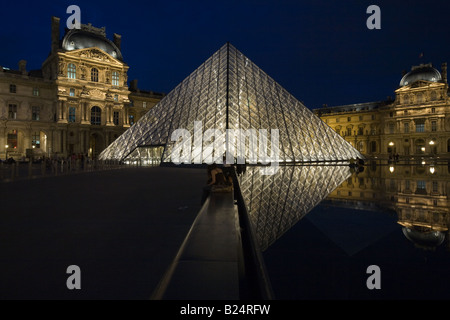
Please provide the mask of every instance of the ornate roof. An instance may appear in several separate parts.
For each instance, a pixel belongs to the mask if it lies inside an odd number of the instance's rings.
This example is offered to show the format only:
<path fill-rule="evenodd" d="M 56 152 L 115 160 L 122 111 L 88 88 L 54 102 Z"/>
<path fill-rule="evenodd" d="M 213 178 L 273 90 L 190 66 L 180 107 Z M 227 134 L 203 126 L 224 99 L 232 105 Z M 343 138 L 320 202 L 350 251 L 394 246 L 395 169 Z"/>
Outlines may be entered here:
<path fill-rule="evenodd" d="M 123 58 L 120 49 L 110 40 L 106 38 L 105 28 L 97 28 L 93 27 L 89 24 L 90 25 L 82 25 L 82 29 L 73 29 L 67 32 L 62 41 L 62 49 L 69 51 L 80 49 L 90 48 L 95 47 L 100 49 L 112 56 L 114 58 L 123 61 Z"/>
<path fill-rule="evenodd" d="M 434 82 L 438 82 L 442 80 L 441 73 L 430 64 L 422 64 L 419 66 L 413 67 L 411 71 L 404 75 L 400 82 L 400 87 L 410 85 L 415 82 L 419 80 L 424 80 Z"/>

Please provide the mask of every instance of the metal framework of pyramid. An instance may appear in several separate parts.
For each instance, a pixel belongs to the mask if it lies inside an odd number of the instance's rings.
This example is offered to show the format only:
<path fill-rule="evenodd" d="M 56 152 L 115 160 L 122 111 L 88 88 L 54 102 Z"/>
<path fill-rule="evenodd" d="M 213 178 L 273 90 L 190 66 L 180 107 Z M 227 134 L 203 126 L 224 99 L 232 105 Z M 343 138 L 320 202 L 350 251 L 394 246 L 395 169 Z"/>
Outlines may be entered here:
<path fill-rule="evenodd" d="M 100 154 L 100 160 L 149 160 L 158 158 L 163 162 L 172 162 L 171 157 L 176 141 L 171 141 L 172 133 L 177 129 L 187 129 L 194 138 L 194 123 L 201 123 L 203 130 L 214 129 L 225 133 L 227 129 L 258 130 L 264 129 L 268 131 L 278 129 L 279 154 L 276 160 L 281 163 L 294 162 L 315 162 L 342 161 L 364 157 L 344 139 L 275 81 L 228 42 L 203 63 L 135 124 L 119 137 Z M 202 146 L 201 163 L 209 155 L 204 153 L 212 143 L 203 139 Z M 193 151 L 189 162 L 194 163 L 201 158 Z M 247 160 L 249 147 L 256 147 L 245 139 Z"/>

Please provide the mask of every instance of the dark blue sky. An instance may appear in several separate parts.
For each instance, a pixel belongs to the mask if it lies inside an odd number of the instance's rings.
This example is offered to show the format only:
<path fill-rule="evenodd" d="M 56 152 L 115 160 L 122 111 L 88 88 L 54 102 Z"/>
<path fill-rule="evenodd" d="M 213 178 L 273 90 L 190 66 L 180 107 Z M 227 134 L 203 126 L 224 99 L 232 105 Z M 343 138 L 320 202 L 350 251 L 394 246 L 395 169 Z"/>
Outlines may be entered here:
<path fill-rule="evenodd" d="M 114 1 L 38 1 L 32 2 L 8 1 L 2 4 L 2 17 L 0 21 L 0 65 L 16 69 L 20 58 L 28 61 L 28 69 L 39 69 L 50 50 L 50 38 L 51 16 L 61 17 L 61 33 L 69 16 L 65 11 L 69 5 L 75 4 L 81 8 L 81 22 L 99 27 L 106 27 L 107 36 L 111 39 L 114 32 L 122 35 L 122 54 L 130 67 L 129 79 L 138 79 L 140 88 L 167 93 L 228 41 L 310 108 L 319 107 L 323 104 L 336 105 L 383 100 L 394 95 L 403 70 L 410 70 L 411 66 L 431 62 L 440 71 L 442 62 L 450 62 L 450 0 L 406 1 L 327 1 L 323 0 L 299 1 L 260 0 L 222 1 L 176 1 L 172 0 L 115 2 Z M 381 10 L 381 30 L 369 30 L 365 25 L 370 15 L 365 12 L 370 4 L 377 4 Z M 418 57 L 423 52 L 423 58 Z"/>

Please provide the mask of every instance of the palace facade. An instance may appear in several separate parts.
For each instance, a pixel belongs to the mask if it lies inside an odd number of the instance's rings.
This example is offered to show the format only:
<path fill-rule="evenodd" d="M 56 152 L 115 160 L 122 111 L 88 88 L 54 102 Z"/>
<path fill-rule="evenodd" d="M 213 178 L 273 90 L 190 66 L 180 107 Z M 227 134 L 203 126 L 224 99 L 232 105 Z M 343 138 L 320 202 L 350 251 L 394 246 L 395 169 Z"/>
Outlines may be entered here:
<path fill-rule="evenodd" d="M 64 157 L 82 154 L 91 158 L 97 158 L 98 154 L 161 100 L 165 94 L 141 90 L 137 86 L 137 80 L 130 81 L 129 86 L 127 74 L 129 67 L 124 61 L 121 51 L 121 36 L 114 33 L 113 40 L 107 39 L 105 28 L 95 28 L 91 24 L 81 25 L 81 29 L 67 29 L 64 36 L 60 38 L 60 19 L 52 16 L 51 31 L 51 50 L 48 58 L 44 61 L 40 70 L 27 71 L 26 60 L 20 60 L 16 71 L 0 66 L 0 159 L 10 158 L 19 159 L 32 155 L 36 157 Z"/>
<path fill-rule="evenodd" d="M 368 158 L 374 158 L 387 159 L 396 155 L 401 158 L 428 157 L 450 159 L 450 107 L 449 88 L 447 80 L 447 63 L 442 63 L 440 72 L 430 64 L 423 64 L 412 67 L 411 71 L 404 75 L 395 91 L 395 98 L 383 101 L 313 109 L 314 113 L 318 116 Z"/>

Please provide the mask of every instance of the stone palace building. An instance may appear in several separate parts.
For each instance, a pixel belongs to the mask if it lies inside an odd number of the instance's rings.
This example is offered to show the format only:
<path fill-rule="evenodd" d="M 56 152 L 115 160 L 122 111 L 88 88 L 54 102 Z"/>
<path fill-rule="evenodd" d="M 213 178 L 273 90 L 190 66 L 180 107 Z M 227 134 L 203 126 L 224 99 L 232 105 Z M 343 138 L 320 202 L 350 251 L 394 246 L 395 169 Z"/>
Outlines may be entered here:
<path fill-rule="evenodd" d="M 121 51 L 121 35 L 113 34 L 113 40 L 108 39 L 104 28 L 95 28 L 91 24 L 81 25 L 81 29 L 67 29 L 64 36 L 60 38 L 60 19 L 52 16 L 51 31 L 51 50 L 48 58 L 44 61 L 40 70 L 27 71 L 26 60 L 19 61 L 17 71 L 0 66 L 0 159 L 10 158 L 21 159 L 32 154 L 36 157 L 63 157 L 82 154 L 91 158 L 96 158 L 98 154 L 162 99 L 163 94 L 138 89 L 136 80 L 128 82 L 127 73 L 130 67 L 124 62 Z"/>
<path fill-rule="evenodd" d="M 447 63 L 442 63 L 440 72 L 430 63 L 412 67 L 411 71 L 403 75 L 398 87 L 395 91 L 395 98 L 386 101 L 363 103 L 332 107 L 325 107 L 314 109 L 315 113 L 333 129 L 341 135 L 364 155 L 369 158 L 376 158 L 387 159 L 396 155 L 402 158 L 426 157 L 450 159 L 450 107 L 449 88 L 447 80 Z"/>

